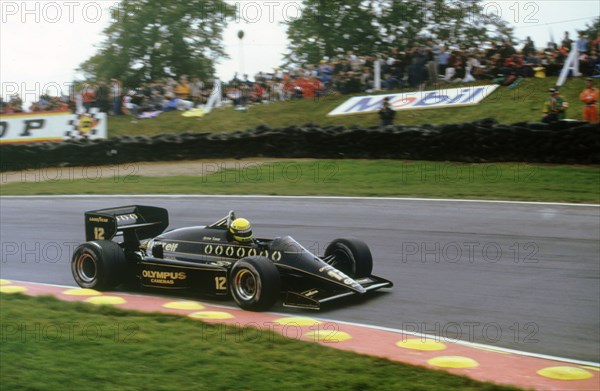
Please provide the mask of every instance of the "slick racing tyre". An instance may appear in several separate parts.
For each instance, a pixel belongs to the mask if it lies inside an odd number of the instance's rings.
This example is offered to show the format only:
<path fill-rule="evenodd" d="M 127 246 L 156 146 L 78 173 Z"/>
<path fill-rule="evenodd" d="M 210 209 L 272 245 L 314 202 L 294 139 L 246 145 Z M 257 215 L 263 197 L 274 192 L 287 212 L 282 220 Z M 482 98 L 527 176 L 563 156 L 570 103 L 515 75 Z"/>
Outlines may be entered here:
<path fill-rule="evenodd" d="M 126 269 L 126 257 L 121 247 L 115 242 L 102 240 L 104 241 L 93 241 L 87 242 L 77 247 L 73 255 L 71 263 L 71 269 L 74 279 L 80 287 L 101 290 L 111 289 L 118 285 L 122 282 L 123 275 Z"/>
<path fill-rule="evenodd" d="M 334 256 L 331 266 L 339 270 L 352 278 L 359 278 L 371 276 L 373 264 L 372 256 L 368 246 L 363 241 L 356 239 L 336 239 L 326 248 L 325 257 Z"/>
<path fill-rule="evenodd" d="M 234 265 L 231 271 L 229 284 L 231 293 L 234 299 L 242 309 L 253 311 L 262 311 L 271 307 L 279 297 L 281 284 L 279 271 L 276 266 L 267 258 L 258 256 L 256 257 L 247 257 L 240 260 Z"/>

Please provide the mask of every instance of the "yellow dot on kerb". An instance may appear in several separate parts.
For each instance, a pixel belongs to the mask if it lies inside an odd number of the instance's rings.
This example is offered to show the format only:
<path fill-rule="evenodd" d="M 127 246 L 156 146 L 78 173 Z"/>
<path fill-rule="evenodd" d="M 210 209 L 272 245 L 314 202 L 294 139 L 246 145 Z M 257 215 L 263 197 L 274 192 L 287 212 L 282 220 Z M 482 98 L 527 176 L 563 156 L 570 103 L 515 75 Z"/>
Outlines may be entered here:
<path fill-rule="evenodd" d="M 193 301 L 172 301 L 174 302 L 170 302 L 163 304 L 164 309 L 165 308 L 173 309 L 186 310 L 201 310 L 205 308 L 206 307 L 201 304 Z"/>
<path fill-rule="evenodd" d="M 26 292 L 27 288 L 19 286 L 9 285 L 3 285 L 5 286 L 0 286 L 0 293 L 7 293 L 9 294 Z"/>
<path fill-rule="evenodd" d="M 214 311 L 199 311 L 188 315 L 189 317 L 197 319 L 230 319 L 235 317 L 231 314 L 226 312 Z"/>
<path fill-rule="evenodd" d="M 461 356 L 440 356 L 428 360 L 428 364 L 435 366 L 447 368 L 469 368 L 476 367 L 480 364 L 478 362 L 470 358 Z"/>
<path fill-rule="evenodd" d="M 286 317 L 284 318 L 280 318 L 275 320 L 274 323 L 276 323 L 281 325 L 306 326 L 311 326 L 320 324 L 323 323 L 319 321 L 311 318 L 305 317 Z"/>
<path fill-rule="evenodd" d="M 549 367 L 536 371 L 539 375 L 550 378 L 560 380 L 582 380 L 587 379 L 593 377 L 593 374 L 584 369 L 578 367 L 562 366 L 556 366 L 554 367 Z"/>
<path fill-rule="evenodd" d="M 97 305 L 117 305 L 126 303 L 126 300 L 120 297 L 114 296 L 94 296 L 96 297 L 91 297 L 85 300 L 86 302 L 91 303 Z"/>
<path fill-rule="evenodd" d="M 74 288 L 76 289 L 71 289 L 61 292 L 66 295 L 79 296 L 98 296 L 102 293 L 93 289 L 85 288 Z"/>
<path fill-rule="evenodd" d="M 416 350 L 427 351 L 435 351 L 447 349 L 446 345 L 438 341 L 433 340 L 429 339 L 415 338 L 405 339 L 396 342 L 396 346 L 403 348 Z"/>
<path fill-rule="evenodd" d="M 352 336 L 346 332 L 334 330 L 327 330 L 318 330 L 309 332 L 305 334 L 305 336 L 316 341 L 327 343 L 334 343 L 341 342 L 352 339 Z"/>

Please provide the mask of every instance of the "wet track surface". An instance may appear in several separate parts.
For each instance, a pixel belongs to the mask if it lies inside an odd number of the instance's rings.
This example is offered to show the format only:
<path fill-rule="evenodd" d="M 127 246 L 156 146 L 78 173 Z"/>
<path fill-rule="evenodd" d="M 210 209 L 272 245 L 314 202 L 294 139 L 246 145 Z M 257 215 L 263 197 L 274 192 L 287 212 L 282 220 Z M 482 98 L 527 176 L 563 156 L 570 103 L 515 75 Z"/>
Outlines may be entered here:
<path fill-rule="evenodd" d="M 359 300 L 333 304 L 318 313 L 285 308 L 278 304 L 273 311 L 376 325 L 436 335 L 444 339 L 459 339 L 525 351 L 596 362 L 600 361 L 600 211 L 599 207 L 532 204 L 370 199 L 190 197 L 172 198 L 133 197 L 59 198 L 4 198 L 0 199 L 1 278 L 57 284 L 74 285 L 69 266 L 71 251 L 84 240 L 83 211 L 129 204 L 153 205 L 168 208 L 170 215 L 170 228 L 206 224 L 218 219 L 232 209 L 253 223 L 255 236 L 271 237 L 289 234 L 310 250 L 322 254 L 330 241 L 339 237 L 356 237 L 368 242 L 374 257 L 374 273 L 393 281 L 396 287 Z M 235 305 L 232 300 L 219 300 L 216 304 Z"/>

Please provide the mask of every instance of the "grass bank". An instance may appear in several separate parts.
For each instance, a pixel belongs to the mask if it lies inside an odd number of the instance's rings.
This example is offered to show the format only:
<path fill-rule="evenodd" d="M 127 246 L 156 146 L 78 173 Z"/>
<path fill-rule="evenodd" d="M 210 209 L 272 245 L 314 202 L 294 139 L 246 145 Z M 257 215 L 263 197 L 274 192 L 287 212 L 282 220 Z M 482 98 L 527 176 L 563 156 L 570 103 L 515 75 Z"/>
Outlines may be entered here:
<path fill-rule="evenodd" d="M 317 100 L 312 99 L 255 105 L 247 111 L 236 111 L 231 108 L 218 109 L 203 118 L 185 118 L 178 112 L 163 113 L 156 119 L 141 120 L 133 124 L 130 116 L 109 117 L 109 137 L 124 135 L 153 135 L 165 133 L 198 132 L 223 132 L 250 129 L 262 124 L 275 128 L 314 122 L 324 126 L 330 125 L 361 126 L 367 127 L 379 124 L 378 114 L 371 114 L 337 117 L 327 117 L 328 113 L 350 97 L 337 95 L 321 98 Z M 548 96 L 547 90 L 555 85 L 556 77 L 543 79 L 533 78 L 525 79 L 517 88 L 510 90 L 505 87 L 501 87 L 476 106 L 444 109 L 414 110 L 400 111 L 396 117 L 396 123 L 409 125 L 458 123 L 469 122 L 489 117 L 495 118 L 502 123 L 512 123 L 526 121 L 540 121 L 543 102 Z M 584 86 L 583 79 L 579 78 L 568 81 L 561 89 L 562 94 L 570 104 L 567 117 L 574 119 L 582 119 L 582 104 L 577 97 Z M 451 84 L 438 88 L 452 88 L 464 86 Z M 407 89 L 397 92 L 409 92 L 415 89 Z"/>
<path fill-rule="evenodd" d="M 144 314 L 107 307 L 96 307 L 90 304 L 61 302 L 49 297 L 34 298 L 25 296 L 0 294 L 2 334 L 0 369 L 3 389 L 14 390 L 134 390 L 273 390 L 277 389 L 300 390 L 361 390 L 366 389 L 389 390 L 407 389 L 416 390 L 515 390 L 446 373 L 356 354 L 283 337 L 265 331 L 258 335 L 254 330 L 250 338 L 244 338 L 238 327 L 211 325 L 184 317 L 164 314 Z"/>
<path fill-rule="evenodd" d="M 92 167 L 85 169 L 88 175 L 82 179 L 61 179 L 54 170 L 45 181 L 43 169 L 36 175 L 26 171 L 20 181 L 3 184 L 0 189 L 0 195 L 98 194 L 232 194 L 297 195 L 374 196 L 389 196 L 439 198 L 494 199 L 509 200 L 588 203 L 600 203 L 600 167 L 529 164 L 520 163 L 478 164 L 385 160 L 290 160 L 265 162 L 241 160 L 232 168 L 230 163 L 226 167 L 217 162 L 211 163 L 199 163 L 195 175 L 190 175 L 189 166 L 185 175 L 178 175 L 176 169 L 171 168 L 173 176 L 149 177 L 137 175 L 136 164 L 119 167 Z"/>

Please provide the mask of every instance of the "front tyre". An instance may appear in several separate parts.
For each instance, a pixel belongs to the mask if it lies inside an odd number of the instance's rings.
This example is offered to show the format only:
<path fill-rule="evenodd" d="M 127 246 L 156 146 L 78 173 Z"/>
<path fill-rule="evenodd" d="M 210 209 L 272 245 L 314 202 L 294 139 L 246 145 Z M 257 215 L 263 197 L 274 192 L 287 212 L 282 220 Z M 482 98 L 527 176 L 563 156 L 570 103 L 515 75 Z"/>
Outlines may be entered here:
<path fill-rule="evenodd" d="M 233 267 L 231 271 L 229 284 L 231 293 L 237 304 L 243 309 L 253 311 L 263 311 L 271 307 L 277 300 L 280 294 L 281 282 L 280 275 L 278 269 L 268 258 L 258 256 L 244 258 L 238 261 Z"/>
<path fill-rule="evenodd" d="M 71 263 L 71 269 L 74 279 L 80 287 L 101 290 L 106 290 L 111 289 L 123 282 L 122 280 L 126 267 L 126 258 L 122 248 L 117 243 L 110 241 L 90 241 L 79 246 L 74 252 Z"/>
<path fill-rule="evenodd" d="M 351 278 L 356 278 L 369 277 L 372 272 L 373 262 L 370 250 L 366 243 L 357 239 L 335 239 L 326 249 L 324 257 L 332 256 L 334 257 L 331 265 Z"/>

